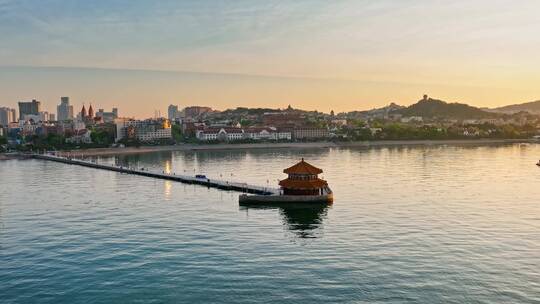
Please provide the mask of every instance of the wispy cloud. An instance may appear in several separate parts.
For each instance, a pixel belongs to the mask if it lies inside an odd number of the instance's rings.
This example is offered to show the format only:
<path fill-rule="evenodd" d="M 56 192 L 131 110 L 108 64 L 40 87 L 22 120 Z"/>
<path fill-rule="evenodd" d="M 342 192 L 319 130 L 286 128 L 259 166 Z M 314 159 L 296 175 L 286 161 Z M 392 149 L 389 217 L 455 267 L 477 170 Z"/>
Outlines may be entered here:
<path fill-rule="evenodd" d="M 363 82 L 423 84 L 427 87 L 439 84 L 461 87 L 511 88 L 531 93 L 536 92 L 540 59 L 537 55 L 540 42 L 540 19 L 537 14 L 540 4 L 537 0 L 512 1 L 508 0 L 447 1 L 393 0 L 368 1 L 364 0 L 325 1 L 319 0 L 299 0 L 295 1 L 259 0 L 218 1 L 202 0 L 192 1 L 98 0 L 94 1 L 26 0 L 0 0 L 0 65 L 91 67 L 156 70 L 184 70 L 214 73 L 287 76 L 322 79 L 350 79 Z M 485 102 L 499 98 L 478 93 Z M 373 93 L 382 100 L 386 92 Z"/>

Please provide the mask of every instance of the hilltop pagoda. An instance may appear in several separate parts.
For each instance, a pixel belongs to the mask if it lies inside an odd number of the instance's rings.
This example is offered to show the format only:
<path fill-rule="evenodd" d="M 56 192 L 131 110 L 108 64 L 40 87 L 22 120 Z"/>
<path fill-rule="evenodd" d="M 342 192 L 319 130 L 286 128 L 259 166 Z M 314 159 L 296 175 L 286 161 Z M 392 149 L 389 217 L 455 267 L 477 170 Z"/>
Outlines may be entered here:
<path fill-rule="evenodd" d="M 306 162 L 302 159 L 300 162 L 282 171 L 288 175 L 288 178 L 280 181 L 279 184 L 283 191 L 283 195 L 324 195 L 328 190 L 328 183 L 324 180 L 318 178 L 318 174 L 322 174 L 322 170 Z"/>

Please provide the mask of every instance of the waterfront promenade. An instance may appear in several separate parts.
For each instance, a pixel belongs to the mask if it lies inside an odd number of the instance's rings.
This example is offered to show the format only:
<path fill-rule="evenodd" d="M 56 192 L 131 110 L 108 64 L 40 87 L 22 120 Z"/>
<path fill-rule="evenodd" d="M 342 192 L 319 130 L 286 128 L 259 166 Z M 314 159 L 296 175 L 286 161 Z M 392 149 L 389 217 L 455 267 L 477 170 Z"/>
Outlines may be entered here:
<path fill-rule="evenodd" d="M 218 189 L 263 195 L 275 195 L 279 194 L 279 189 L 275 188 L 252 185 L 245 183 L 234 182 L 230 181 L 206 178 L 199 178 L 192 176 L 182 175 L 178 175 L 174 173 L 156 172 L 141 168 L 132 168 L 106 164 L 80 159 L 71 158 L 45 154 L 33 154 L 32 157 L 36 159 L 59 162 L 62 163 L 112 171 L 121 173 L 137 175 L 149 177 L 170 180 L 190 184 L 195 184 Z"/>
<path fill-rule="evenodd" d="M 319 142 L 295 142 L 273 143 L 232 143 L 210 144 L 184 144 L 164 146 L 147 146 L 135 147 L 113 148 L 96 148 L 60 151 L 55 152 L 61 156 L 69 156 L 73 157 L 90 156 L 103 156 L 136 154 L 171 151 L 209 151 L 263 149 L 310 149 L 333 148 L 359 148 L 382 147 L 409 146 L 462 145 L 480 145 L 501 144 L 524 143 L 533 143 L 538 141 L 523 139 L 464 139 L 460 140 L 392 140 L 370 141 L 348 142 L 329 142 L 325 141 Z"/>

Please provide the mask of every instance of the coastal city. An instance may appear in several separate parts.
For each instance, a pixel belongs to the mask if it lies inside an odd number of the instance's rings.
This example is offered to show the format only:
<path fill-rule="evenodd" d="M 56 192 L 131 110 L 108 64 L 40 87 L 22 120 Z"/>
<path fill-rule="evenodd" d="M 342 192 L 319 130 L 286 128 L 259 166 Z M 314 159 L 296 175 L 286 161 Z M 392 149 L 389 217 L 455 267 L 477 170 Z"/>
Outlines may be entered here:
<path fill-rule="evenodd" d="M 261 1 L 0 0 L 0 265 L 0 304 L 186 303 L 245 304 L 405 304 L 435 304 L 540 303 L 540 55 L 540 0 L 364 1 L 265 0 Z"/>
<path fill-rule="evenodd" d="M 538 138 L 540 133 L 540 112 L 536 108 L 539 102 L 492 109 L 482 109 L 459 103 L 448 103 L 425 95 L 417 102 L 408 107 L 392 103 L 385 107 L 369 110 L 338 113 L 299 110 L 289 105 L 282 109 L 258 108 L 237 108 L 220 111 L 207 106 L 190 106 L 168 105 L 166 118 L 156 113 L 155 117 L 141 120 L 122 116 L 120 108 L 113 108 L 109 111 L 91 103 L 72 103 L 69 97 L 60 97 L 56 111 L 44 109 L 40 100 L 18 101 L 18 108 L 0 107 L 0 151 L 43 149 L 70 149 L 151 145 L 167 145 L 187 143 L 232 143 L 333 141 L 338 142 L 388 140 L 498 139 L 525 139 Z"/>

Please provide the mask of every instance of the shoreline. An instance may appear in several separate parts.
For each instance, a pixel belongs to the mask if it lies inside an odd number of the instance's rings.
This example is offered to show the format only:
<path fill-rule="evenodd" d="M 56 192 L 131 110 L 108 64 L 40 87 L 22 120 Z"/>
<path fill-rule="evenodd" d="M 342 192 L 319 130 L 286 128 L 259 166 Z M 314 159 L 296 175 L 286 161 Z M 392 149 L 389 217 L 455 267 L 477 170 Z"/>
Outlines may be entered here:
<path fill-rule="evenodd" d="M 400 140 L 378 141 L 348 142 L 339 143 L 331 142 L 301 142 L 279 143 L 260 143 L 238 144 L 200 144 L 187 144 L 163 146 L 145 146 L 139 147 L 111 148 L 97 148 L 74 150 L 61 151 L 57 152 L 58 155 L 65 156 L 69 155 L 74 157 L 85 156 L 108 156 L 132 154 L 139 154 L 156 152 L 179 151 L 207 151 L 257 149 L 299 149 L 322 148 L 349 148 L 362 147 L 409 146 L 455 145 L 471 145 L 494 144 L 531 143 L 536 142 L 529 139 L 474 139 L 470 140 L 464 139 L 459 140 Z"/>

